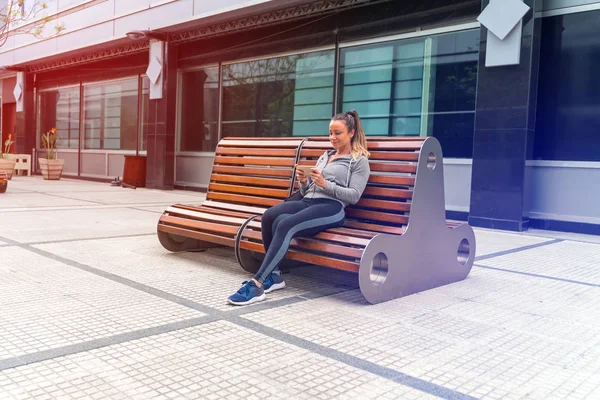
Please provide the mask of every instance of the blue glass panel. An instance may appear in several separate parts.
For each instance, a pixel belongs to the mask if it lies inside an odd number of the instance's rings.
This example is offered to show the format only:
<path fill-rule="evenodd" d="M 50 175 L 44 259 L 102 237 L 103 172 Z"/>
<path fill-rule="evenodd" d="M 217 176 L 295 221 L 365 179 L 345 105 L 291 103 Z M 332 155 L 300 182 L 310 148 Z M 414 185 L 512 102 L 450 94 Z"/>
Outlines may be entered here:
<path fill-rule="evenodd" d="M 394 101 L 393 110 L 393 116 L 420 116 L 421 112 L 421 99 L 412 99 L 410 100 L 398 100 Z"/>
<path fill-rule="evenodd" d="M 396 82 L 394 91 L 396 99 L 411 98 L 420 98 L 422 95 L 422 80 L 414 80 L 412 81 L 406 81 Z"/>
<path fill-rule="evenodd" d="M 315 105 L 296 105 L 294 108 L 294 121 L 301 120 L 309 120 L 325 118 L 330 120 L 332 112 L 332 104 L 317 104 Z"/>
<path fill-rule="evenodd" d="M 534 159 L 548 160 L 600 161 L 600 75 L 597 70 L 600 63 L 600 36 L 597 31 L 600 24 L 600 11 L 590 11 L 553 17 L 543 18 L 542 29 L 535 137 L 534 144 Z"/>
<path fill-rule="evenodd" d="M 363 127 L 366 135 L 371 136 L 388 136 L 389 128 L 389 118 L 369 118 L 367 119 L 362 119 Z"/>
<path fill-rule="evenodd" d="M 333 95 L 333 86 L 328 88 L 308 89 L 297 89 L 295 92 L 295 98 L 294 104 L 297 105 L 311 104 L 324 103 L 329 103 L 330 109 Z"/>
<path fill-rule="evenodd" d="M 354 109 L 358 111 L 361 118 L 366 117 L 385 117 L 389 116 L 390 107 L 390 103 L 389 99 L 384 101 L 360 102 L 350 102 L 342 104 L 345 111 L 352 109 Z"/>
<path fill-rule="evenodd" d="M 318 121 L 293 121 L 293 136 L 327 136 L 329 128 L 330 119 L 329 116 L 326 120 Z"/>
<path fill-rule="evenodd" d="M 378 66 L 354 68 L 351 69 L 347 68 L 342 69 L 344 85 L 362 84 L 376 82 L 388 82 L 392 80 L 392 70 L 391 65 L 376 65 Z"/>
<path fill-rule="evenodd" d="M 375 83 L 373 84 L 366 84 L 350 86 L 345 86 L 343 90 L 343 99 L 347 101 L 374 100 L 389 99 L 391 95 L 391 83 Z"/>
<path fill-rule="evenodd" d="M 421 117 L 401 117 L 399 118 L 393 118 L 392 125 L 392 136 L 420 136 L 420 129 Z"/>

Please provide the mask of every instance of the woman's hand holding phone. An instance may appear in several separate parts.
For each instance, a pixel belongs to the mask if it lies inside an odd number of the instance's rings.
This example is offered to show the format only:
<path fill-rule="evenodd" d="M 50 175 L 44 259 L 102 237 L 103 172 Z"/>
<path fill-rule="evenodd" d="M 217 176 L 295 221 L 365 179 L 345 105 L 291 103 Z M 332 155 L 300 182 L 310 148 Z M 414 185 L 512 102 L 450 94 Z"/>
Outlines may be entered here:
<path fill-rule="evenodd" d="M 311 172 L 310 176 L 313 182 L 318 186 L 322 188 L 324 188 L 325 187 L 327 182 L 324 178 L 322 174 L 318 169 L 313 167 L 311 170 Z"/>
<path fill-rule="evenodd" d="M 296 177 L 299 182 L 303 184 L 307 182 L 308 177 L 306 173 L 305 174 L 305 170 L 304 166 L 297 166 L 296 169 Z"/>

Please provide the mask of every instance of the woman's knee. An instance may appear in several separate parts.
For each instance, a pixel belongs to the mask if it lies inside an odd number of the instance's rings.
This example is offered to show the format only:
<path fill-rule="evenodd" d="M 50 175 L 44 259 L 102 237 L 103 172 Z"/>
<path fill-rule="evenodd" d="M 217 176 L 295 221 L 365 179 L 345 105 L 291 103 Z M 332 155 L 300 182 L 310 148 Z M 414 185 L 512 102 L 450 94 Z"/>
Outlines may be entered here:
<path fill-rule="evenodd" d="M 278 213 L 273 208 L 268 208 L 263 214 L 261 220 L 261 225 L 264 227 L 267 223 L 270 228 L 277 217 Z"/>

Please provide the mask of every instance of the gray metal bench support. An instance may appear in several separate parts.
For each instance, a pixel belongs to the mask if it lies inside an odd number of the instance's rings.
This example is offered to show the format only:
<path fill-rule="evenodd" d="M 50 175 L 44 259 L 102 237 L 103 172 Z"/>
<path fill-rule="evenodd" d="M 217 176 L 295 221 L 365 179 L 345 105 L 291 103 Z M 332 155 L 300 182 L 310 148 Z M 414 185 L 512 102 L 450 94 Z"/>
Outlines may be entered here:
<path fill-rule="evenodd" d="M 374 237 L 365 248 L 361 259 L 359 271 L 359 283 L 362 294 L 368 302 L 375 304 L 466 279 L 472 267 L 475 255 L 476 243 L 473 230 L 467 223 L 451 228 L 447 227 L 445 213 L 443 161 L 441 146 L 436 138 L 428 138 L 423 144 L 418 162 L 415 185 L 407 228 L 402 235 L 396 235 L 381 233 Z"/>

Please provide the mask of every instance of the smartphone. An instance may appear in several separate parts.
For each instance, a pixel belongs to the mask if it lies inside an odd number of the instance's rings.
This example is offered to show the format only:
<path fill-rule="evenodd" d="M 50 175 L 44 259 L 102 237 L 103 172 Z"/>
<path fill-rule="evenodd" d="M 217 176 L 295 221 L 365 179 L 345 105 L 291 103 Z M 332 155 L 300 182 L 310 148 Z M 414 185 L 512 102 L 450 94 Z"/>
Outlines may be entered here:
<path fill-rule="evenodd" d="M 306 177 L 309 177 L 311 175 L 312 169 L 315 166 L 309 165 L 297 165 L 296 168 L 298 170 L 302 170 L 304 173 Z"/>

